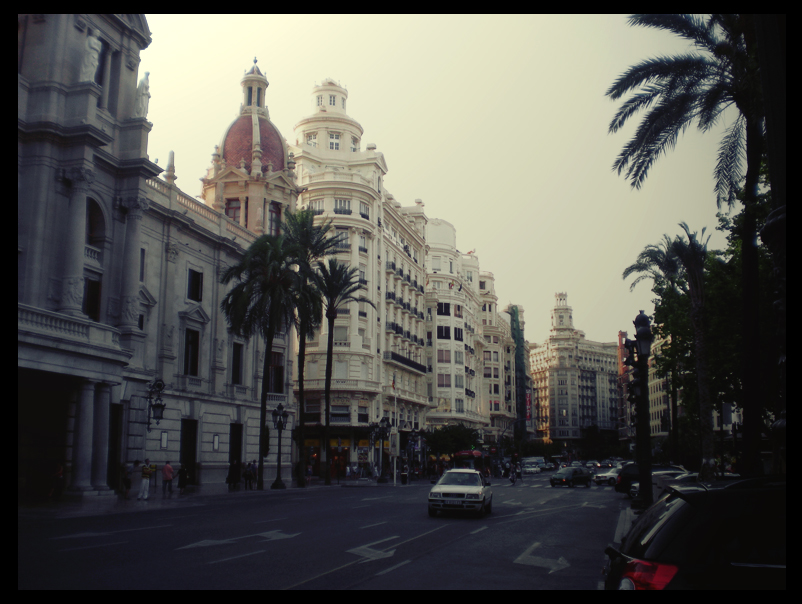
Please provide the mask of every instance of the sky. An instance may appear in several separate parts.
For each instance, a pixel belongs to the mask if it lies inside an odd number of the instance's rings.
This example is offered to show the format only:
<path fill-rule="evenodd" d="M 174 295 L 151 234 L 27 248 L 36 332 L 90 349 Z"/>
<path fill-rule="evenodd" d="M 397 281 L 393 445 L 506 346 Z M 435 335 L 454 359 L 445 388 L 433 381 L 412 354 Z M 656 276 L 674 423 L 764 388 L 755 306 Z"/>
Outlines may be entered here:
<path fill-rule="evenodd" d="M 721 135 L 735 116 L 730 112 L 710 131 L 702 133 L 692 126 L 654 166 L 639 191 L 611 169 L 614 159 L 633 134 L 641 116 L 613 135 L 607 128 L 621 101 L 611 101 L 604 92 L 628 67 L 650 57 L 688 52 L 688 43 L 666 32 L 626 25 L 626 15 L 522 15 L 484 16 L 147 15 L 153 43 L 142 53 L 138 78 L 150 71 L 149 158 L 166 168 L 169 151 L 174 151 L 178 187 L 196 197 L 215 146 L 240 110 L 242 77 L 255 58 L 270 84 L 265 96 L 271 119 L 288 142 L 295 143 L 294 125 L 312 112 L 312 87 L 329 76 L 348 89 L 348 114 L 363 126 L 362 149 L 374 142 L 389 166 L 384 187 L 405 207 L 422 198 L 427 216 L 447 220 L 455 226 L 459 251 L 476 250 L 481 270 L 493 272 L 500 309 L 513 302 L 524 307 L 525 337 L 532 344 L 546 341 L 556 292 L 567 292 L 576 327 L 592 341 L 616 342 L 619 329 L 633 333 L 632 321 L 641 309 L 654 314 L 650 281 L 642 282 L 632 291 L 621 275 L 645 246 L 682 232 L 677 224 L 685 220 L 693 232 L 708 228 L 710 249 L 724 249 L 725 235 L 715 230 L 717 209 L 712 176 Z"/>

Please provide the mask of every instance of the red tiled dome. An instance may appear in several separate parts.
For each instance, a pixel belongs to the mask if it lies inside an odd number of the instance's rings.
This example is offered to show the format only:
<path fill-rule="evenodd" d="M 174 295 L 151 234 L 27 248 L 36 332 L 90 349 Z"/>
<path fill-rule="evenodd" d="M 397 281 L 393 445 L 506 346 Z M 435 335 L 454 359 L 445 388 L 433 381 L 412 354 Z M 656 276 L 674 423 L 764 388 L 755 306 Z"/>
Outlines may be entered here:
<path fill-rule="evenodd" d="M 232 123 L 224 137 L 222 147 L 222 154 L 227 166 L 238 167 L 244 158 L 246 170 L 250 171 L 251 165 L 253 145 L 253 133 L 252 116 L 247 114 L 241 116 Z M 259 122 L 262 172 L 267 172 L 267 163 L 272 161 L 274 173 L 284 169 L 284 145 L 282 137 L 276 128 L 264 117 L 260 115 L 258 118 Z"/>

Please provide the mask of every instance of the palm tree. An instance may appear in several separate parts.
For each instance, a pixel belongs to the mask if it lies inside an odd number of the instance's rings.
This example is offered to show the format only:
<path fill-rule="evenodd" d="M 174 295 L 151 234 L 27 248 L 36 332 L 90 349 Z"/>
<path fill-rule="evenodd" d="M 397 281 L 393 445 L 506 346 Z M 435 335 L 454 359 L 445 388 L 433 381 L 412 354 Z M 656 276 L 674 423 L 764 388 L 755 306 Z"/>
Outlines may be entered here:
<path fill-rule="evenodd" d="M 296 294 L 296 307 L 299 336 L 298 367 L 299 393 L 299 407 L 298 440 L 300 444 L 300 453 L 297 474 L 297 484 L 301 487 L 305 486 L 304 473 L 306 466 L 304 439 L 304 382 L 306 343 L 307 337 L 313 335 L 316 328 L 320 326 L 322 315 L 322 300 L 314 278 L 312 266 L 313 262 L 327 255 L 337 245 L 337 240 L 328 236 L 331 226 L 331 221 L 318 225 L 314 225 L 314 213 L 310 210 L 301 210 L 296 213 L 287 213 L 284 228 L 287 239 L 296 245 L 301 252 L 299 259 L 299 279 Z"/>
<path fill-rule="evenodd" d="M 299 251 L 281 236 L 263 235 L 254 241 L 239 263 L 227 269 L 221 279 L 223 285 L 235 280 L 235 286 L 222 298 L 221 309 L 229 324 L 230 332 L 247 339 L 257 334 L 263 337 L 265 345 L 260 412 L 259 455 L 257 489 L 263 490 L 264 457 L 266 445 L 266 409 L 273 341 L 275 334 L 282 331 L 288 331 L 294 320 L 295 299 L 293 293 L 298 281 L 298 273 L 293 269 Z"/>
<path fill-rule="evenodd" d="M 758 283 L 758 260 L 756 236 L 759 170 L 764 147 L 764 116 L 757 54 L 755 50 L 753 15 L 714 14 L 705 19 L 689 15 L 631 15 L 629 24 L 665 30 L 689 40 L 698 51 L 675 56 L 648 59 L 630 68 L 605 93 L 615 101 L 631 91 L 635 91 L 622 105 L 609 126 L 610 133 L 618 131 L 632 115 L 643 109 L 646 113 L 630 142 L 626 144 L 613 165 L 618 174 L 625 172 L 633 187 L 640 188 L 650 168 L 660 155 L 673 148 L 680 133 L 695 121 L 702 131 L 710 130 L 728 107 L 735 106 L 739 115 L 725 132 L 720 146 L 714 174 L 718 206 L 725 202 L 731 208 L 743 181 L 745 221 L 740 236 L 743 247 L 742 279 L 744 346 L 742 353 L 745 438 L 748 463 L 756 463 L 760 421 L 759 386 L 757 373 L 753 369 L 759 362 L 758 298 L 754 284 Z M 746 162 L 745 178 L 742 170 L 744 158 Z"/>
<path fill-rule="evenodd" d="M 318 262 L 319 274 L 317 280 L 319 289 L 325 302 L 326 308 L 325 314 L 328 327 L 327 356 L 325 378 L 325 419 L 323 445 L 322 449 L 325 453 L 325 485 L 331 485 L 330 469 L 328 463 L 328 438 L 330 423 L 330 405 L 331 383 L 333 368 L 334 324 L 340 307 L 352 302 L 364 302 L 375 308 L 374 304 L 364 297 L 354 295 L 365 287 L 359 283 L 358 268 L 351 268 L 334 258 L 330 258 L 327 267 L 323 262 Z"/>
<path fill-rule="evenodd" d="M 708 481 L 714 479 L 714 444 L 713 421 L 713 403 L 710 390 L 710 378 L 707 368 L 706 328 L 704 314 L 704 268 L 707 257 L 707 246 L 710 236 L 702 241 L 706 229 L 703 228 L 698 238 L 696 232 L 691 233 L 686 223 L 682 222 L 679 226 L 685 231 L 687 242 L 678 236 L 672 243 L 671 250 L 683 267 L 691 304 L 690 315 L 694 333 L 695 362 L 697 375 L 702 453 L 702 463 L 700 471 L 700 480 Z"/>
<path fill-rule="evenodd" d="M 700 415 L 700 427 L 702 451 L 702 465 L 700 476 L 704 479 L 712 479 L 714 447 L 712 414 L 713 406 L 710 390 L 710 379 L 707 369 L 707 357 L 704 314 L 704 267 L 707 256 L 707 245 L 710 235 L 702 241 L 706 228 L 702 229 L 701 235 L 691 233 L 687 224 L 683 222 L 679 225 L 685 232 L 687 241 L 677 236 L 673 241 L 665 234 L 660 246 L 648 245 L 639 256 L 638 260 L 624 271 L 623 279 L 640 272 L 638 278 L 631 284 L 631 289 L 644 278 L 651 277 L 657 282 L 667 283 L 671 289 L 688 296 L 691 304 L 691 321 L 693 329 Z"/>

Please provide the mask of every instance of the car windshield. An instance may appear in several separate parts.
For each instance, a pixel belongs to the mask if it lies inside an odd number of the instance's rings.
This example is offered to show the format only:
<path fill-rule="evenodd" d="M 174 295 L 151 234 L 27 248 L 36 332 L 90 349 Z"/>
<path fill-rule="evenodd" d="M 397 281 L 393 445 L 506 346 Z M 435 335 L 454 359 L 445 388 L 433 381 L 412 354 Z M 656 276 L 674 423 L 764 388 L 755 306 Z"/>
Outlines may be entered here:
<path fill-rule="evenodd" d="M 439 483 L 440 485 L 461 486 L 480 486 L 480 480 L 478 475 L 473 473 L 449 472 L 442 477 Z"/>

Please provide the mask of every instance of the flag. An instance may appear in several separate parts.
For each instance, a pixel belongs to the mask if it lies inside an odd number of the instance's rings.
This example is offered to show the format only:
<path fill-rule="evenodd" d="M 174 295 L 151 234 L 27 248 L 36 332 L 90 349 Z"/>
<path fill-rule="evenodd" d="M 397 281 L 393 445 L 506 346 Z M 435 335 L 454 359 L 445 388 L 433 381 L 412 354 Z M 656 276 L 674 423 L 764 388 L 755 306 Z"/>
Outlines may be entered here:
<path fill-rule="evenodd" d="M 469 254 L 467 255 L 473 254 L 475 253 L 475 249 L 472 250 L 466 253 Z"/>
<path fill-rule="evenodd" d="M 461 282 L 459 286 L 458 292 L 461 292 L 463 287 L 463 285 Z"/>
<path fill-rule="evenodd" d="M 452 280 L 449 285 L 449 289 L 453 289 L 454 283 Z"/>
<path fill-rule="evenodd" d="M 396 388 L 395 381 L 395 374 L 393 375 L 392 386 L 393 390 L 397 389 Z"/>

